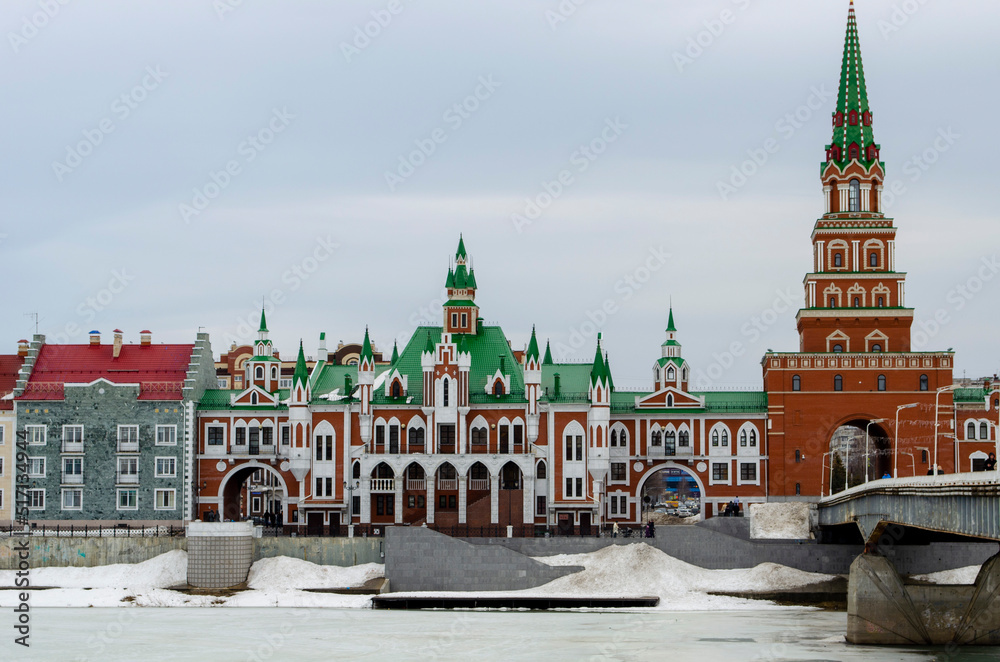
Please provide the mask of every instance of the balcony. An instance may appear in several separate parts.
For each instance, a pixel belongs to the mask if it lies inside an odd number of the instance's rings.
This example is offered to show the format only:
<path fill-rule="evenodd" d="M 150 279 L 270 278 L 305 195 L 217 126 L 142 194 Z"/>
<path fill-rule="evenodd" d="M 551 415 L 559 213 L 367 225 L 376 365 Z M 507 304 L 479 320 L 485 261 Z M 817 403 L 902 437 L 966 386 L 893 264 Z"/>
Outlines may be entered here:
<path fill-rule="evenodd" d="M 370 480 L 370 493 L 393 493 L 395 490 L 395 479 L 387 478 L 374 478 Z"/>
<path fill-rule="evenodd" d="M 62 445 L 62 453 L 84 453 L 84 446 L 82 441 L 73 441 L 63 440 Z"/>
<path fill-rule="evenodd" d="M 456 478 L 454 479 L 438 479 L 438 485 L 437 489 L 442 491 L 453 490 L 458 490 L 458 479 Z"/>
<path fill-rule="evenodd" d="M 139 452 L 139 444 L 138 440 L 131 441 L 131 440 L 120 440 L 118 442 L 117 451 L 121 453 L 135 453 Z"/>
<path fill-rule="evenodd" d="M 139 477 L 137 473 L 122 473 L 118 472 L 116 479 L 116 484 L 139 484 Z"/>
<path fill-rule="evenodd" d="M 477 479 L 473 478 L 474 479 L 469 479 L 468 485 L 469 485 L 468 489 L 471 491 L 487 491 L 490 489 L 489 480 L 488 478 Z"/>
<path fill-rule="evenodd" d="M 426 479 L 416 479 L 406 478 L 406 491 L 422 491 L 426 489 Z"/>
<path fill-rule="evenodd" d="M 82 473 L 70 473 L 62 472 L 61 484 L 66 485 L 76 485 L 83 484 L 83 477 Z"/>

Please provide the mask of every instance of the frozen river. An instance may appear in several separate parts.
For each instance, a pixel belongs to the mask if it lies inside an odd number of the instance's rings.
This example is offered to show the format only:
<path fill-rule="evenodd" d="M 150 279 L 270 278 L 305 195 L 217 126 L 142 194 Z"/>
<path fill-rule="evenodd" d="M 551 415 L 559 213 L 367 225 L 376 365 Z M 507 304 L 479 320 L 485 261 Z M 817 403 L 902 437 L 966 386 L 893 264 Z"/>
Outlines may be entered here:
<path fill-rule="evenodd" d="M 999 649 L 971 649 L 958 650 L 858 648 L 843 643 L 846 614 L 800 610 L 754 612 L 642 613 L 458 612 L 399 612 L 358 610 L 260 609 L 255 608 L 97 609 L 34 609 L 30 650 L 13 645 L 9 632 L 0 646 L 0 660 L 111 661 L 207 660 L 211 662 L 286 660 L 388 660 L 392 662 L 415 659 L 464 660 L 691 660 L 697 662 L 798 661 L 879 661 L 939 660 L 952 662 L 998 660 Z"/>

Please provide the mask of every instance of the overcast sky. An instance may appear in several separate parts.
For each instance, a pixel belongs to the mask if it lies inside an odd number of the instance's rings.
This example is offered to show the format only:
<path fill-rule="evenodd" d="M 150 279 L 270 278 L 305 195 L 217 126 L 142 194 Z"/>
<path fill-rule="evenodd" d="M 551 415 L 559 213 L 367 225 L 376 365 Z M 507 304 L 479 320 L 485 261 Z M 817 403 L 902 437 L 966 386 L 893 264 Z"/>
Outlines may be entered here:
<path fill-rule="evenodd" d="M 819 173 L 836 98 L 848 6 L 847 0 L 566 0 L 444 1 L 170 0 L 4 0 L 2 6 L 0 148 L 0 256 L 6 285 L 0 334 L 3 353 L 34 331 L 33 311 L 51 342 L 86 342 L 86 331 L 124 329 L 127 342 L 149 327 L 157 342 L 190 342 L 204 326 L 217 354 L 256 325 L 263 296 L 275 346 L 289 356 L 300 338 L 314 355 L 321 330 L 332 340 L 358 341 L 368 324 L 375 342 L 387 352 L 418 323 L 440 324 L 439 298 L 460 231 L 474 261 L 483 318 L 501 324 L 517 349 L 523 347 L 534 323 L 563 359 L 590 360 L 600 326 L 619 387 L 648 387 L 672 299 L 684 352 L 704 387 L 760 388 L 760 358 L 767 349 L 797 351 L 795 316 L 811 261 L 810 231 L 823 206 Z M 862 0 L 857 11 L 870 99 L 889 180 L 906 189 L 890 206 L 898 226 L 897 265 L 908 274 L 908 304 L 917 309 L 917 348 L 957 350 L 957 375 L 979 376 L 1000 370 L 996 338 L 1000 284 L 995 182 L 1000 3 Z M 732 180 L 734 166 L 768 157 L 746 181 Z"/>

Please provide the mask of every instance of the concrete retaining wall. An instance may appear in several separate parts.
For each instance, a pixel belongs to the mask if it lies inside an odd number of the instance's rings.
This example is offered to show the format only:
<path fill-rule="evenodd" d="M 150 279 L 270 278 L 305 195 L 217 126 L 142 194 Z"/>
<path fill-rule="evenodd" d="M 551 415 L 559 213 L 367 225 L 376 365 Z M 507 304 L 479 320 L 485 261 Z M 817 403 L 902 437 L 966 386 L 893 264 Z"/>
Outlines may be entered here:
<path fill-rule="evenodd" d="M 309 537 L 269 537 L 256 539 L 254 561 L 266 558 L 285 556 L 300 559 L 321 565 L 340 566 L 350 566 L 369 563 L 383 563 L 384 540 L 380 538 L 331 538 Z"/>
<path fill-rule="evenodd" d="M 55 537 L 29 537 L 30 561 L 31 568 L 56 567 L 88 567 L 124 563 L 139 563 L 176 549 L 187 550 L 187 540 L 183 537 L 115 538 Z M 23 538 L 0 538 L 0 569 L 7 570 L 14 569 L 18 562 L 17 553 L 12 550 Z"/>

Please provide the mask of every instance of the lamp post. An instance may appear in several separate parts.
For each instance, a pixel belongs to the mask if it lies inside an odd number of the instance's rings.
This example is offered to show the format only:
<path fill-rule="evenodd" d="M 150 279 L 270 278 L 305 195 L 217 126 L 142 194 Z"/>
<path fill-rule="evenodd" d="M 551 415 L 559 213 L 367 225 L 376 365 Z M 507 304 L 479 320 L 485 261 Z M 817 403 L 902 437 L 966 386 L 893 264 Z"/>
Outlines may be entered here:
<path fill-rule="evenodd" d="M 354 481 L 354 484 L 350 481 L 344 481 L 343 484 L 348 499 L 347 508 L 347 515 L 348 537 L 353 537 L 353 515 L 352 511 L 353 503 L 353 491 L 360 488 L 360 481 Z"/>
<path fill-rule="evenodd" d="M 899 425 L 899 415 L 901 410 L 918 407 L 920 403 L 913 403 L 909 404 L 897 406 L 895 427 L 894 429 L 895 433 L 893 463 L 893 469 L 894 477 L 899 478 L 899 472 L 897 461 L 898 457 Z"/>
<path fill-rule="evenodd" d="M 866 427 L 865 457 L 865 461 L 864 465 L 865 469 L 865 483 L 869 483 L 869 450 L 870 426 L 873 424 L 885 422 L 886 419 L 882 418 L 883 419 L 876 419 L 869 421 Z"/>
<path fill-rule="evenodd" d="M 947 386 L 941 387 L 936 390 L 935 401 L 935 414 L 934 437 L 934 451 L 932 471 L 936 481 L 939 474 L 938 469 L 938 439 L 939 435 L 938 431 L 939 419 L 939 398 L 942 393 L 953 391 L 958 387 L 953 384 Z"/>

